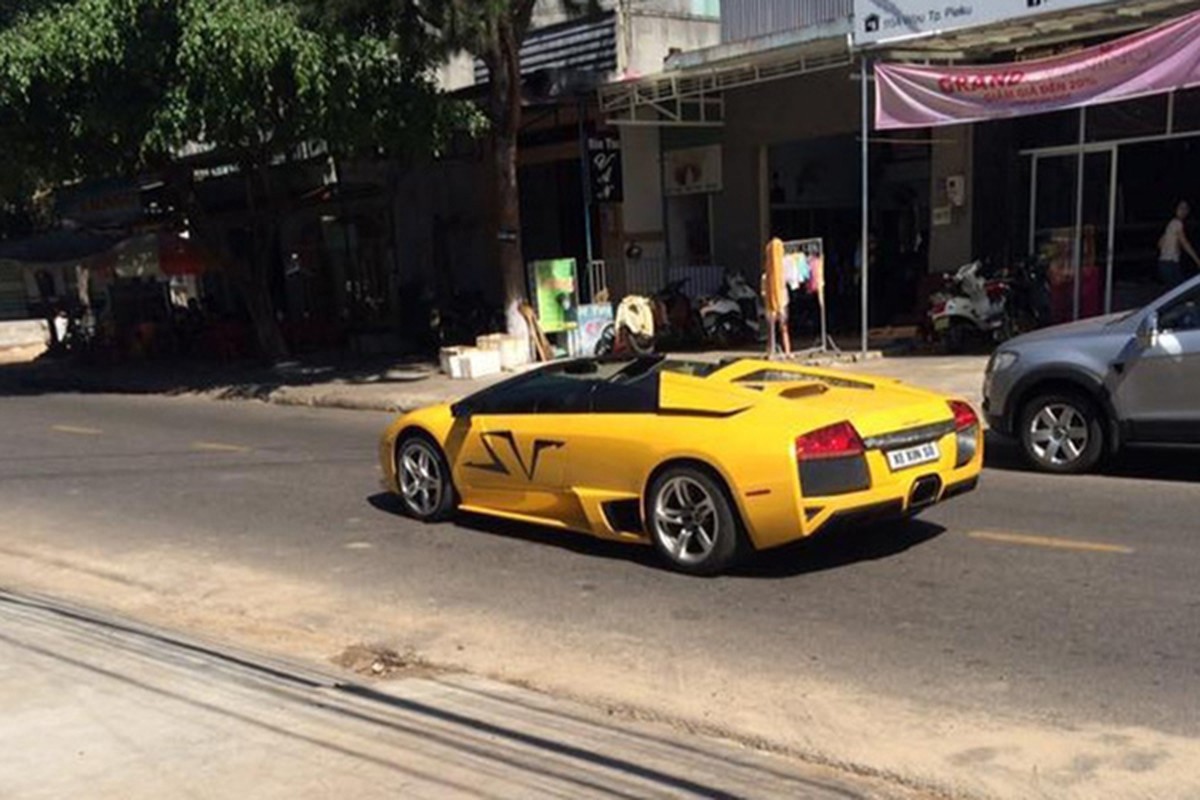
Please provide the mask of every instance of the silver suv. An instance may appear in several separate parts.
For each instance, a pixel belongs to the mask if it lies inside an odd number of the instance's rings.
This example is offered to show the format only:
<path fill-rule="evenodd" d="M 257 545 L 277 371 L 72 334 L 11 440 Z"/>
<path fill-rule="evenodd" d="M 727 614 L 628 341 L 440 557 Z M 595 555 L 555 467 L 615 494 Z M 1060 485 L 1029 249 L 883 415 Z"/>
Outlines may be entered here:
<path fill-rule="evenodd" d="M 1080 473 L 1093 469 L 1103 456 L 1114 453 L 1127 444 L 1200 444 L 1200 278 L 1192 279 L 1144 308 L 1132 312 L 1090 319 L 1031 333 L 1005 343 L 990 360 L 984 386 L 984 410 L 992 430 L 1017 439 L 1029 463 L 1042 470 L 1057 473 Z"/>

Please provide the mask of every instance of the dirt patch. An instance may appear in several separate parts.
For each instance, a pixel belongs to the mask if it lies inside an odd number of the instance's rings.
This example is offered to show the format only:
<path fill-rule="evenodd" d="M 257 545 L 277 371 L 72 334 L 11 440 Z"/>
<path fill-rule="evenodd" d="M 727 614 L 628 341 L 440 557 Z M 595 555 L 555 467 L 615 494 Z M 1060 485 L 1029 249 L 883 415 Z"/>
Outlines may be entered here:
<path fill-rule="evenodd" d="M 428 677 L 445 672 L 435 667 L 410 648 L 403 653 L 384 646 L 361 644 L 353 644 L 331 659 L 334 664 L 363 676 L 376 679 L 385 679 L 393 677 Z"/>

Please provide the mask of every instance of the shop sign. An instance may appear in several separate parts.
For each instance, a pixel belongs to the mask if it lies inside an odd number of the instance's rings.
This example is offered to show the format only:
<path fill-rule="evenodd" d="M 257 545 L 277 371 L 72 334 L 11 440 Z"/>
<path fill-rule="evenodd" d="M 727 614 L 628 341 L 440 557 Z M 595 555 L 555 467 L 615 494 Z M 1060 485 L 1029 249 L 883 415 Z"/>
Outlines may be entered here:
<path fill-rule="evenodd" d="M 576 261 L 570 258 L 534 261 L 530 265 L 530 271 L 534 280 L 539 324 L 545 333 L 557 333 L 575 328 L 577 316 L 576 293 Z"/>
<path fill-rule="evenodd" d="M 959 67 L 926 67 L 883 63 L 876 66 L 876 128 L 882 130 L 936 126 L 1014 117 L 1105 103 L 1200 85 L 1200 11 L 1159 27 L 1070 54 L 1029 62 Z"/>
<path fill-rule="evenodd" d="M 854 40 L 856 45 L 870 45 L 893 40 L 933 35 L 954 30 L 1036 15 L 1066 11 L 1070 9 L 1101 4 L 1110 0 L 942 0 L 854 0 Z"/>
<path fill-rule="evenodd" d="M 720 144 L 700 147 L 666 151 L 664 155 L 664 195 L 671 196 L 718 192 L 722 190 L 721 149 Z"/>
<path fill-rule="evenodd" d="M 620 140 L 616 136 L 604 135 L 588 136 L 589 176 L 592 200 L 597 203 L 614 202 L 623 202 L 623 182 Z"/>

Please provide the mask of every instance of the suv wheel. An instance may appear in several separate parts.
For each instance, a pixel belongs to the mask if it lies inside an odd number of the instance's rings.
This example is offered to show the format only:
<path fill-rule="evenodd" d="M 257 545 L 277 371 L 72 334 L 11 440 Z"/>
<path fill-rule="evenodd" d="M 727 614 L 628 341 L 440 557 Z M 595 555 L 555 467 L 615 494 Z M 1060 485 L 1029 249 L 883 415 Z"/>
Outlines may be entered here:
<path fill-rule="evenodd" d="M 1055 392 L 1038 396 L 1025 405 L 1019 421 L 1019 435 L 1024 455 L 1033 466 L 1042 471 L 1060 474 L 1078 474 L 1090 471 L 1098 464 L 1104 451 L 1104 433 L 1103 420 L 1094 403 L 1082 395 L 1070 392 Z"/>

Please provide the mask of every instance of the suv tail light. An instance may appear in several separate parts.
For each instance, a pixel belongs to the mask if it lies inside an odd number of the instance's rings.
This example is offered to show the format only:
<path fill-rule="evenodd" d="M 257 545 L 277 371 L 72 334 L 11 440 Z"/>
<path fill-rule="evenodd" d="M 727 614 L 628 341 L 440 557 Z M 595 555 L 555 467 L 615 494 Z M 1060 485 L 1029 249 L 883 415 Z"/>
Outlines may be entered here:
<path fill-rule="evenodd" d="M 807 498 L 833 496 L 868 490 L 871 484 L 864 444 L 856 429 L 848 422 L 843 422 L 808 433 L 795 439 L 795 456 L 798 462 L 802 493 Z"/>
<path fill-rule="evenodd" d="M 948 403 L 954 417 L 957 451 L 956 468 L 961 468 L 974 459 L 979 450 L 979 442 L 981 429 L 978 415 L 970 404 L 962 401 L 953 400 Z"/>
<path fill-rule="evenodd" d="M 796 439 L 795 444 L 796 457 L 799 462 L 860 456 L 865 452 L 863 441 L 854 427 L 848 422 L 843 422 L 817 430 Z"/>

